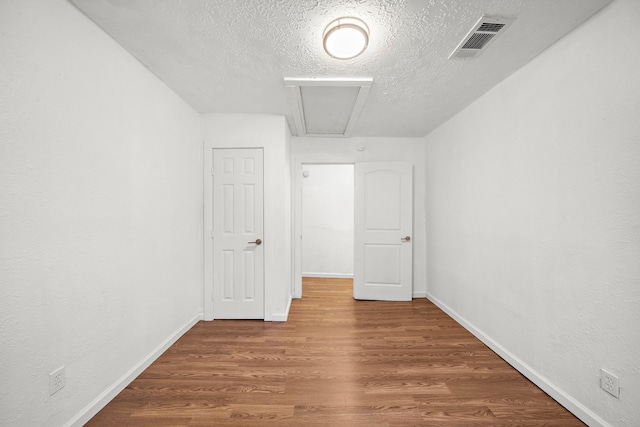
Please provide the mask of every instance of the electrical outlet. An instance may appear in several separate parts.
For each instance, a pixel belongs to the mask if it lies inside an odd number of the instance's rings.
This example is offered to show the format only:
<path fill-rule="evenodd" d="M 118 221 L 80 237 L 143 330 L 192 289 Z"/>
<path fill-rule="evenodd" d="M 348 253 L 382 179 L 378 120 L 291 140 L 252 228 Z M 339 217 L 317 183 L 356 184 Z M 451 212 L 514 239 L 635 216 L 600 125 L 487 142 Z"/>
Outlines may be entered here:
<path fill-rule="evenodd" d="M 49 374 L 49 390 L 50 396 L 54 394 L 65 386 L 65 367 L 63 366 Z"/>
<path fill-rule="evenodd" d="M 604 390 L 612 395 L 617 398 L 619 398 L 619 378 L 613 374 L 609 372 L 604 369 L 600 369 L 600 387 Z"/>

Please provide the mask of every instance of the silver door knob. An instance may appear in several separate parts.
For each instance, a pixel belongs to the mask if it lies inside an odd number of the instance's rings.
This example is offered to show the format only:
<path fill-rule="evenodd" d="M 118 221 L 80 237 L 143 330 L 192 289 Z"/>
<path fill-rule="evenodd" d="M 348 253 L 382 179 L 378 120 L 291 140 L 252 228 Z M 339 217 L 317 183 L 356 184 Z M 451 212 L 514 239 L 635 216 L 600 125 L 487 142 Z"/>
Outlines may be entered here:
<path fill-rule="evenodd" d="M 406 236 L 403 238 L 401 238 L 401 241 L 403 241 L 407 242 L 411 240 L 411 237 L 410 236 Z"/>
<path fill-rule="evenodd" d="M 254 244 L 258 245 L 258 246 L 262 244 L 262 240 L 261 239 L 257 239 L 253 242 L 248 242 L 248 244 Z"/>

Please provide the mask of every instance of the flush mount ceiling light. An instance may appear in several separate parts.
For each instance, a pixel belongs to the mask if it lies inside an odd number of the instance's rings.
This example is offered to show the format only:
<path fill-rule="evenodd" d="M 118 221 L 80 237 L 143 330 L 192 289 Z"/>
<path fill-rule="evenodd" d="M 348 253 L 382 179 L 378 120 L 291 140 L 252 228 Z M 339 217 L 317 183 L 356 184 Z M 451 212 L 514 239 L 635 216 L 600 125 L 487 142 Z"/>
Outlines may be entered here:
<path fill-rule="evenodd" d="M 367 47 L 369 40 L 369 28 L 362 20 L 352 17 L 342 17 L 331 22 L 325 29 L 323 35 L 323 46 L 326 52 L 332 57 L 338 59 L 349 59 L 354 58 L 361 54 Z"/>

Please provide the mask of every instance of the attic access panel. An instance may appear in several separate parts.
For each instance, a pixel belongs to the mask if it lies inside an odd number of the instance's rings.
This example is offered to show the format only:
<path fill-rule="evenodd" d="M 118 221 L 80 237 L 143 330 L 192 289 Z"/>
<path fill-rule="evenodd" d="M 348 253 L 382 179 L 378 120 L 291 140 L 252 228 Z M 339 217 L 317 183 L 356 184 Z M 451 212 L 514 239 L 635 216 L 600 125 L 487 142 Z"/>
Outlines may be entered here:
<path fill-rule="evenodd" d="M 285 78 L 284 80 L 293 120 L 298 136 L 341 137 L 349 137 L 367 98 L 373 79 L 369 78 L 352 78 L 348 79 L 326 78 Z"/>

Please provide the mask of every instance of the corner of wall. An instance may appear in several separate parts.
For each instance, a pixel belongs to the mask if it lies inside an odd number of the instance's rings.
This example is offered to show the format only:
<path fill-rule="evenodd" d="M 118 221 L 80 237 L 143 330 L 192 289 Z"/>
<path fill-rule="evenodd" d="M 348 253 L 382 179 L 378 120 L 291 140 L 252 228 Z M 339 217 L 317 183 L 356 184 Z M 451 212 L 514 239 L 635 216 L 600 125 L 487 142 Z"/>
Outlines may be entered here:
<path fill-rule="evenodd" d="M 270 317 L 270 319 L 264 319 L 267 320 L 277 322 L 285 322 L 288 320 L 288 316 L 289 314 L 292 301 L 292 296 L 290 295 L 287 302 L 286 307 L 284 312 L 280 313 L 273 313 Z"/>
<path fill-rule="evenodd" d="M 583 422 L 590 426 L 600 426 L 605 427 L 610 426 L 604 420 L 579 402 L 568 393 L 559 387 L 552 381 L 534 369 L 529 365 L 491 337 L 473 324 L 450 307 L 431 294 L 427 293 L 426 298 L 428 299 L 475 336 L 503 359 L 560 404 L 566 408 Z"/>
<path fill-rule="evenodd" d="M 184 325 L 178 329 L 134 366 L 92 401 L 69 421 L 65 425 L 65 427 L 79 427 L 83 426 L 123 390 L 181 337 L 195 325 L 199 321 L 204 319 L 201 313 L 190 320 Z"/>

